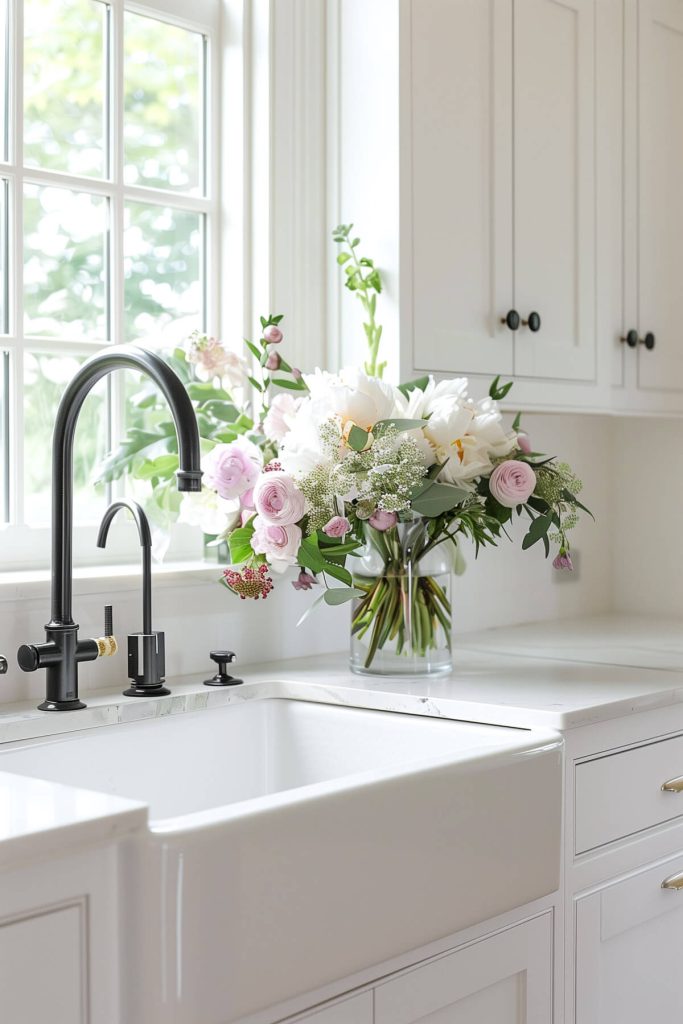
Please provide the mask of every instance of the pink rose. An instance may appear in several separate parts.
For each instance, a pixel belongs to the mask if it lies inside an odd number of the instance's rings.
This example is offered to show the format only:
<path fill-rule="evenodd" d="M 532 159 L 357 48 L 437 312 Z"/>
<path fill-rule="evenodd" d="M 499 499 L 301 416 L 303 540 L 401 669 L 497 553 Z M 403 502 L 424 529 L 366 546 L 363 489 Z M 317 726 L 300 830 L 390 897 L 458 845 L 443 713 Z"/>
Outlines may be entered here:
<path fill-rule="evenodd" d="M 527 502 L 528 498 L 532 495 L 536 485 L 536 478 L 533 468 L 527 463 L 515 460 L 508 460 L 496 466 L 491 476 L 489 482 L 490 491 L 495 500 L 505 507 L 512 508 Z"/>
<path fill-rule="evenodd" d="M 249 491 L 254 485 L 260 474 L 262 466 L 262 457 L 258 448 L 244 437 L 227 444 L 218 444 L 203 458 L 204 480 L 207 486 L 215 490 L 221 498 L 228 499 L 239 497 Z"/>
<path fill-rule="evenodd" d="M 290 476 L 280 470 L 261 474 L 258 479 L 254 491 L 254 504 L 257 511 L 264 521 L 270 524 L 283 526 L 295 523 L 303 517 L 305 509 L 305 498 Z"/>
<path fill-rule="evenodd" d="M 372 527 L 382 532 L 384 532 L 394 527 L 398 521 L 398 517 L 396 513 L 377 509 L 369 519 L 369 522 Z"/>
<path fill-rule="evenodd" d="M 279 354 L 275 350 L 269 354 L 267 359 L 265 363 L 265 368 L 270 371 L 276 371 L 280 368 L 281 362 L 281 358 Z"/>
<path fill-rule="evenodd" d="M 346 517 L 337 515 L 330 519 L 323 527 L 323 531 L 328 537 L 337 538 L 342 538 L 348 533 L 351 528 L 351 524 Z"/>
<path fill-rule="evenodd" d="M 288 393 L 280 393 L 274 397 L 264 421 L 263 426 L 264 433 L 268 439 L 280 444 L 290 429 L 297 411 L 302 400 L 300 398 L 296 399 Z"/>
<path fill-rule="evenodd" d="M 256 553 L 265 555 L 274 570 L 278 572 L 284 572 L 289 565 L 295 565 L 303 534 L 301 530 L 296 524 L 274 525 L 264 520 L 260 515 L 253 520 L 254 530 L 251 539 L 251 546 Z"/>
<path fill-rule="evenodd" d="M 268 343 L 277 344 L 281 342 L 283 338 L 283 332 L 275 325 L 268 325 L 263 332 L 263 337 Z"/>
<path fill-rule="evenodd" d="M 528 434 L 524 432 L 520 432 L 517 436 L 517 443 L 520 450 L 525 454 L 529 454 L 532 450 L 530 440 Z"/>

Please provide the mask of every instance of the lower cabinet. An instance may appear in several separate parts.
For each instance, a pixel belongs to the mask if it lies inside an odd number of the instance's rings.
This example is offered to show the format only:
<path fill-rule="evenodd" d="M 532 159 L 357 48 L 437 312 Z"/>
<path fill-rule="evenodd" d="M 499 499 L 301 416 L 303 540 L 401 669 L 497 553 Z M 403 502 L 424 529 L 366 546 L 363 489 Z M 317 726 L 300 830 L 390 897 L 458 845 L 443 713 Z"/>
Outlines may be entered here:
<path fill-rule="evenodd" d="M 71 905 L 63 906 L 0 923 L 0 1018 L 8 1024 L 35 1024 L 47 1020 L 52 1024 L 85 1024 L 89 1017 L 87 1007 L 87 975 L 86 952 L 87 945 L 86 904 L 84 900 Z"/>
<path fill-rule="evenodd" d="M 642 1024 L 646 1020 L 658 1024 L 672 1024 L 683 1019 L 683 987 L 681 983 L 681 951 L 683 947 L 683 893 L 673 888 L 662 888 L 662 882 L 683 887 L 683 856 L 648 866 L 632 875 L 576 900 L 576 1001 L 575 1024 Z"/>
<path fill-rule="evenodd" d="M 552 1024 L 552 976 L 553 920 L 551 912 L 487 937 L 398 974 L 368 991 L 297 1018 L 297 1024 L 444 1024 Z"/>
<path fill-rule="evenodd" d="M 369 991 L 354 997 L 338 1002 L 333 1005 L 296 1019 L 292 1024 L 334 1024 L 373 1024 L 373 993 Z"/>
<path fill-rule="evenodd" d="M 375 991 L 375 1024 L 533 1024 L 549 1024 L 552 1020 L 552 914 L 547 914 L 494 935 L 423 965 L 377 987 Z"/>

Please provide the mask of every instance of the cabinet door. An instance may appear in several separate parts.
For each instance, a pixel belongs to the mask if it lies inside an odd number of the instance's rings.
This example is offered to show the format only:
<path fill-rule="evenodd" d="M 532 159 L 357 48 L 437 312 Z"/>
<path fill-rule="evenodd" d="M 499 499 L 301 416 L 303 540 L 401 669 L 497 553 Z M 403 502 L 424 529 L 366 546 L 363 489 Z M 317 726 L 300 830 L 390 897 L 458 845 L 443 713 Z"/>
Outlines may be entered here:
<path fill-rule="evenodd" d="M 401 180 L 403 327 L 412 339 L 414 368 L 457 373 L 510 374 L 513 366 L 513 334 L 501 322 L 512 304 L 512 0 L 485 3 L 480 0 L 404 0 L 401 24 L 402 100 L 402 153 Z"/>
<path fill-rule="evenodd" d="M 656 346 L 651 352 L 640 344 L 638 356 L 638 383 L 640 388 L 683 391 L 683 259 L 682 250 L 683 228 L 683 43 L 683 0 L 641 0 L 638 4 L 638 89 L 639 103 L 637 133 L 638 143 L 638 215 L 639 237 L 638 266 L 639 300 L 638 321 L 641 337 L 650 331 L 656 336 Z M 627 175 L 637 173 L 632 161 L 625 166 Z"/>
<path fill-rule="evenodd" d="M 668 1024 L 683 1018 L 683 991 L 680 980 L 680 958 L 683 945 L 683 898 L 680 892 L 661 889 L 661 883 L 665 878 L 683 870 L 683 858 L 646 868 L 635 875 L 578 900 L 576 906 L 576 1024 L 642 1024 L 646 1021 Z"/>
<path fill-rule="evenodd" d="M 596 378 L 595 168 L 595 85 L 594 62 L 595 34 L 595 0 L 515 0 L 514 11 L 514 237 L 515 305 L 524 321 L 533 310 L 541 316 L 541 329 L 535 333 L 523 327 L 516 334 L 514 372 L 520 376 L 586 381 Z"/>
<path fill-rule="evenodd" d="M 366 992 L 355 997 L 337 1002 L 332 1005 L 298 1018 L 290 1024 L 373 1024 L 373 997 L 372 992 Z"/>
<path fill-rule="evenodd" d="M 552 1017 L 552 915 L 546 915 L 468 946 L 407 973 L 375 989 L 375 1024 L 467 1024 L 550 1024 Z"/>
<path fill-rule="evenodd" d="M 87 1018 L 87 991 L 85 901 L 81 903 L 0 923 L 0 1019 L 10 1024 L 37 1024 L 43 1020 L 53 1024 L 85 1024 Z"/>

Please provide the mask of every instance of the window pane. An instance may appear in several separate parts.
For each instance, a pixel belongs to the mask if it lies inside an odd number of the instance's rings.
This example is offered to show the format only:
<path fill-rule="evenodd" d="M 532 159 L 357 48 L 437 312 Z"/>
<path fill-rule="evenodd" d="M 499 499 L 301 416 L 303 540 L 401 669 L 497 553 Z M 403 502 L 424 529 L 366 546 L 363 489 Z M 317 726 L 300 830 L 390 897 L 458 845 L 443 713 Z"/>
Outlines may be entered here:
<path fill-rule="evenodd" d="M 203 324 L 203 291 L 200 280 L 203 219 L 200 215 L 142 203 L 128 203 L 125 210 L 124 245 L 125 298 L 125 326 L 126 340 L 144 339 L 154 345 L 169 347 Z"/>
<path fill-rule="evenodd" d="M 8 24 L 9 0 L 0 0 L 0 159 L 7 160 L 9 155 L 8 150 L 9 144 L 8 92 L 9 72 L 9 47 Z"/>
<path fill-rule="evenodd" d="M 28 352 L 24 358 L 24 453 L 26 521 L 33 525 L 47 524 L 50 518 L 52 432 L 58 404 L 65 387 L 84 359 L 79 357 Z M 105 487 L 92 484 L 94 471 L 107 451 L 108 426 L 107 383 L 105 378 L 96 385 L 85 401 L 79 417 L 74 450 L 74 496 L 75 522 L 96 522 L 105 508 Z"/>
<path fill-rule="evenodd" d="M 106 199 L 60 188 L 26 185 L 24 192 L 24 276 L 25 330 L 28 334 L 75 339 L 105 339 L 107 334 L 105 271 L 105 246 L 108 212 Z"/>
<path fill-rule="evenodd" d="M 0 351 L 0 523 L 7 522 L 9 518 L 9 446 L 10 358 L 8 352 Z"/>
<path fill-rule="evenodd" d="M 8 210 L 9 185 L 6 179 L 0 179 L 0 333 L 7 334 L 9 330 L 9 244 L 7 210 Z"/>
<path fill-rule="evenodd" d="M 124 143 L 124 179 L 127 184 L 161 187 L 198 193 L 202 191 L 203 39 L 201 35 L 126 11 L 124 35 L 124 80 L 125 84 Z"/>
<path fill-rule="evenodd" d="M 24 109 L 25 123 L 24 156 L 25 164 L 83 175 L 104 176 L 106 172 L 105 127 L 106 78 L 105 73 L 106 6 L 93 0 L 24 0 Z"/>

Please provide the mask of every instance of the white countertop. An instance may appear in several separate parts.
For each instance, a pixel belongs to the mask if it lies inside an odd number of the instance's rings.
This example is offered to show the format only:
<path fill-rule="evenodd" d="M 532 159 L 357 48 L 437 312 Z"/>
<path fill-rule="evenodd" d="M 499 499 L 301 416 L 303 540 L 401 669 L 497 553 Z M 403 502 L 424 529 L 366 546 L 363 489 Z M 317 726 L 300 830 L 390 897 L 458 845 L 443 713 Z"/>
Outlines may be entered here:
<path fill-rule="evenodd" d="M 87 710 L 58 714 L 37 711 L 35 701 L 0 705 L 0 743 L 9 743 L 147 718 L 192 711 L 266 697 L 284 697 L 523 728 L 566 730 L 645 710 L 683 703 L 683 623 L 671 620 L 606 616 L 498 629 L 461 637 L 456 643 L 452 674 L 439 678 L 357 676 L 349 671 L 346 653 L 245 667 L 239 671 L 246 681 L 240 687 L 218 688 L 202 686 L 206 674 L 169 680 L 172 696 L 153 698 L 125 698 L 119 690 L 86 693 Z M 147 808 L 135 802 L 0 772 L 0 866 L 27 856 L 52 855 L 60 844 L 95 842 L 115 837 L 145 824 Z"/>
<path fill-rule="evenodd" d="M 38 712 L 34 702 L 0 705 L 0 743 L 193 710 L 267 696 L 279 696 L 526 728 L 540 727 L 563 730 L 649 709 L 683 703 L 683 623 L 672 620 L 604 616 L 563 622 L 528 625 L 465 635 L 455 644 L 453 673 L 440 678 L 357 676 L 349 671 L 345 653 L 245 666 L 239 670 L 245 685 L 225 688 L 203 687 L 204 675 L 168 679 L 173 695 L 159 698 L 126 698 L 117 690 L 99 690 L 85 695 L 87 710 L 60 714 Z"/>

